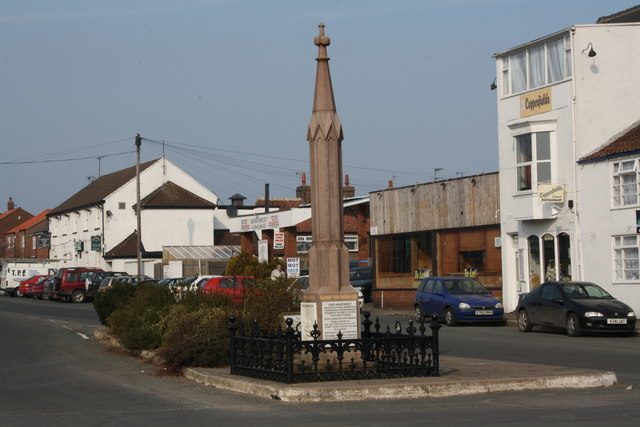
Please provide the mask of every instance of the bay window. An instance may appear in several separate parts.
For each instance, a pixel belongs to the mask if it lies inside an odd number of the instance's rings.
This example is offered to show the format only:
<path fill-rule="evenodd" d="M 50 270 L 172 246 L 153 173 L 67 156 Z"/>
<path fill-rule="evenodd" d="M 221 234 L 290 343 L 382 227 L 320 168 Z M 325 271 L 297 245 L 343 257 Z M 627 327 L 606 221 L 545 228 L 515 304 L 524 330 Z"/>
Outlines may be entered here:
<path fill-rule="evenodd" d="M 534 189 L 534 185 L 551 182 L 552 176 L 550 132 L 537 132 L 516 136 L 516 161 L 517 183 L 517 191 L 528 191 Z"/>

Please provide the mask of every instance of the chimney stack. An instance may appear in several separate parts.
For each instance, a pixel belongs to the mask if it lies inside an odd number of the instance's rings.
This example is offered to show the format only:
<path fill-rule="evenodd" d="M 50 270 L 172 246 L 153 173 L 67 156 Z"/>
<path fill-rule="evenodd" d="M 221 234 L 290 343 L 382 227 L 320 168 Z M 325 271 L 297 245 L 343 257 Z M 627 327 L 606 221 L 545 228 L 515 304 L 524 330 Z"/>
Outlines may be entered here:
<path fill-rule="evenodd" d="M 311 187 L 307 183 L 306 176 L 306 172 L 301 172 L 301 185 L 296 188 L 296 197 L 300 199 L 302 204 L 311 204 Z"/>
<path fill-rule="evenodd" d="M 393 187 L 393 180 L 388 180 L 388 189 L 392 189 Z"/>
<path fill-rule="evenodd" d="M 9 199 L 7 205 L 7 210 L 11 210 L 15 208 L 15 205 L 13 201 L 12 197 L 9 197 Z"/>
<path fill-rule="evenodd" d="M 229 198 L 233 207 L 241 207 L 244 205 L 244 201 L 246 197 L 238 193 L 235 194 Z"/>
<path fill-rule="evenodd" d="M 349 179 L 349 175 L 347 174 L 346 174 L 344 179 L 343 194 L 343 198 L 350 198 L 355 197 L 355 187 L 350 185 Z"/>

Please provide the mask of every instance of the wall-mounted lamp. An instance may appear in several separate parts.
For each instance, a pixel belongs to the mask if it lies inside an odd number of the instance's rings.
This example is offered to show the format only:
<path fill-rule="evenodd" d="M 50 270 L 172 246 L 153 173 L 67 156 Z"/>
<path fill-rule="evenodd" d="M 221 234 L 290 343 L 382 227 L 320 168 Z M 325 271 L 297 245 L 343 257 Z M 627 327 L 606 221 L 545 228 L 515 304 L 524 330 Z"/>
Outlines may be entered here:
<path fill-rule="evenodd" d="M 591 42 L 589 42 L 586 48 L 581 51 L 582 55 L 583 54 L 588 50 L 587 56 L 590 57 L 595 57 L 597 54 L 595 50 L 594 51 L 593 46 Z"/>
<path fill-rule="evenodd" d="M 493 82 L 492 82 L 490 86 L 490 90 L 492 91 L 496 89 L 497 89 L 497 77 L 495 77 Z"/>
<path fill-rule="evenodd" d="M 108 210 L 106 212 L 106 216 L 109 217 L 111 217 L 113 215 L 112 211 Z"/>

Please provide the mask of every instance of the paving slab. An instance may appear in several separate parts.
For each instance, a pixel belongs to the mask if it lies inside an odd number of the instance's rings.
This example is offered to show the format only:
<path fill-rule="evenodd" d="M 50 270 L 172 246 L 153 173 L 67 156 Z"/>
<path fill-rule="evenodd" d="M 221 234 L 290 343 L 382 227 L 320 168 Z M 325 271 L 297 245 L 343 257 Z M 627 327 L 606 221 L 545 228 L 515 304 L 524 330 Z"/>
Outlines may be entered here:
<path fill-rule="evenodd" d="M 440 357 L 441 376 L 437 377 L 341 381 L 315 383 L 287 384 L 229 374 L 229 368 L 185 368 L 184 373 L 187 378 L 206 385 L 233 391 L 286 402 L 304 402 L 400 399 L 457 396 L 495 392 L 552 389 L 573 389 L 614 386 L 617 382 L 616 373 L 609 371 L 598 371 L 542 365 L 442 356 Z"/>

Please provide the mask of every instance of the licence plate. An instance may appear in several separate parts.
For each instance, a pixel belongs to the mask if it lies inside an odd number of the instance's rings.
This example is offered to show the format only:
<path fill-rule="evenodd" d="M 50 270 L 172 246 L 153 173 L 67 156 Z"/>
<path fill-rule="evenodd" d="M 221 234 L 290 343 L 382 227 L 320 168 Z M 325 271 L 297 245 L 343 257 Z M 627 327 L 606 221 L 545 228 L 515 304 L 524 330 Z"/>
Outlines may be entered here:
<path fill-rule="evenodd" d="M 493 313 L 493 311 L 491 310 L 476 310 L 474 314 L 479 316 L 482 315 L 492 315 Z"/>
<path fill-rule="evenodd" d="M 627 319 L 620 319 L 612 318 L 608 318 L 607 320 L 607 324 L 627 324 Z"/>

